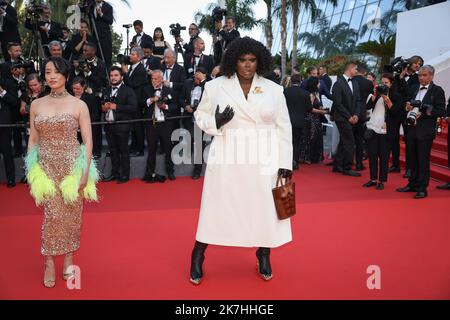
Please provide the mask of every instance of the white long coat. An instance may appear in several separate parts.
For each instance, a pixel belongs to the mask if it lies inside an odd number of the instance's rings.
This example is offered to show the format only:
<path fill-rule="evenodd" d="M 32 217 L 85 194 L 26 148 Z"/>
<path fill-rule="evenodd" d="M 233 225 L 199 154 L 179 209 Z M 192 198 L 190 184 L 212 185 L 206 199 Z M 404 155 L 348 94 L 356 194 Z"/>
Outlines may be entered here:
<path fill-rule="evenodd" d="M 282 87 L 262 77 L 255 75 L 250 91 L 246 100 L 236 75 L 230 78 L 220 77 L 206 84 L 202 99 L 194 115 L 197 125 L 205 132 L 214 136 L 209 152 L 204 182 L 196 240 L 204 243 L 220 245 L 246 247 L 278 247 L 292 240 L 290 219 L 280 221 L 277 216 L 271 189 L 275 186 L 278 168 L 292 169 L 292 132 L 290 120 Z M 221 113 L 229 104 L 235 112 L 233 119 L 217 131 L 214 114 L 218 104 Z"/>

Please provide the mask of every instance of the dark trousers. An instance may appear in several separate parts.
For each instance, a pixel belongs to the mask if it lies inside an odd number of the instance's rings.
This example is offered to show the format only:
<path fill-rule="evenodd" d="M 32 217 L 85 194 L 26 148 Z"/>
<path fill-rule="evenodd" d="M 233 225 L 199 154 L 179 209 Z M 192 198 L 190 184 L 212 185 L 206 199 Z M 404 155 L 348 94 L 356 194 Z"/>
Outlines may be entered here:
<path fill-rule="evenodd" d="M 130 172 L 130 160 L 129 153 L 128 142 L 130 131 L 130 124 L 118 124 L 116 125 L 107 125 L 105 128 L 108 145 L 111 157 L 112 171 L 112 176 L 118 177 L 129 178 Z"/>
<path fill-rule="evenodd" d="M 156 165 L 157 145 L 158 139 L 160 142 L 163 150 L 165 154 L 165 158 L 166 168 L 167 173 L 174 173 L 174 165 L 171 158 L 172 147 L 171 136 L 173 129 L 173 121 L 166 121 L 153 124 L 152 122 L 145 122 L 146 126 L 146 134 L 148 147 L 148 151 L 146 171 L 146 175 L 152 175 L 155 171 Z"/>
<path fill-rule="evenodd" d="M 433 139 L 419 140 L 416 134 L 416 127 L 409 127 L 407 137 L 408 150 L 407 151 L 409 156 L 410 164 L 411 175 L 409 179 L 409 186 L 415 188 L 417 192 L 425 192 L 428 186 L 430 178 L 430 158 Z"/>
<path fill-rule="evenodd" d="M 191 139 L 191 153 L 193 157 L 194 169 L 194 174 L 196 173 L 200 174 L 202 172 L 203 158 L 203 153 L 206 145 L 204 141 L 203 140 L 203 133 L 198 127 L 192 120 L 192 118 L 187 118 L 182 120 L 183 128 L 189 131 L 189 132 Z M 199 142 L 202 144 L 201 155 L 197 155 L 195 152 L 197 151 L 195 144 L 194 146 L 194 142 Z M 194 131 L 199 129 L 201 133 L 202 132 L 201 137 L 201 141 L 195 141 L 195 135 Z M 197 158 L 202 160 L 202 163 L 196 164 L 195 161 Z"/>
<path fill-rule="evenodd" d="M 145 137 L 144 122 L 137 122 L 132 124 L 131 139 L 131 146 L 130 148 L 132 152 L 143 152 L 145 147 L 144 142 Z M 142 117 L 142 113 L 140 112 L 135 115 L 135 119 L 143 118 Z"/>
<path fill-rule="evenodd" d="M 0 128 L 0 151 L 3 155 L 3 158 L 5 169 L 7 180 L 15 180 L 15 169 L 13 153 L 11 144 L 12 134 L 12 128 Z"/>
<path fill-rule="evenodd" d="M 300 147 L 301 140 L 303 133 L 303 127 L 298 128 L 294 127 L 292 127 L 292 133 L 293 153 L 293 162 L 297 164 L 298 164 L 300 159 L 300 155 L 301 145 Z"/>
<path fill-rule="evenodd" d="M 340 139 L 337 152 L 334 163 L 334 167 L 341 167 L 345 171 L 350 170 L 352 166 L 354 150 L 355 150 L 355 143 L 353 131 L 353 126 L 348 122 L 336 122 L 337 127 L 340 135 Z"/>
<path fill-rule="evenodd" d="M 358 122 L 357 124 L 353 126 L 353 130 L 355 145 L 355 160 L 357 165 L 362 165 L 364 149 L 364 134 L 366 129 L 365 127 L 365 123 L 363 122 Z"/>
<path fill-rule="evenodd" d="M 396 167 L 400 167 L 399 156 L 400 158 L 400 127 L 402 123 L 403 122 L 399 119 L 391 119 L 387 125 L 387 137 L 390 150 L 390 153 L 392 153 L 392 166 Z"/>
<path fill-rule="evenodd" d="M 102 147 L 102 126 L 100 125 L 93 125 L 92 128 L 93 148 L 93 155 L 101 155 Z"/>
<path fill-rule="evenodd" d="M 388 162 L 389 156 L 388 139 L 386 134 L 379 134 L 374 132 L 372 138 L 366 141 L 368 148 L 369 157 L 370 175 L 370 179 L 374 181 L 386 182 L 388 175 Z"/>

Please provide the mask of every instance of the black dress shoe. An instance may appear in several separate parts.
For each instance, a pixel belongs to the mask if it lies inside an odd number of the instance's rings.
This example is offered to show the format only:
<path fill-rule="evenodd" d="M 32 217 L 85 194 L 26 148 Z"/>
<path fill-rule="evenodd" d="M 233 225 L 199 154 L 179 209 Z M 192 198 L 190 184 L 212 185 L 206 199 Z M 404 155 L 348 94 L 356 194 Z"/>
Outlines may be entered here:
<path fill-rule="evenodd" d="M 145 174 L 143 178 L 141 180 L 145 182 L 149 182 L 152 178 L 152 175 L 150 174 Z"/>
<path fill-rule="evenodd" d="M 391 166 L 389 170 L 389 173 L 400 173 L 400 168 L 396 166 Z"/>
<path fill-rule="evenodd" d="M 16 185 L 15 181 L 11 179 L 12 180 L 8 180 L 7 183 L 7 188 L 12 188 L 16 186 Z"/>
<path fill-rule="evenodd" d="M 26 184 L 27 182 L 27 178 L 25 174 L 20 180 L 21 185 L 22 184 Z"/>
<path fill-rule="evenodd" d="M 442 190 L 450 190 L 450 183 L 446 183 L 446 184 L 438 186 L 435 188 Z"/>
<path fill-rule="evenodd" d="M 376 190 L 384 190 L 384 184 L 381 182 L 377 185 Z"/>
<path fill-rule="evenodd" d="M 168 176 L 169 180 L 173 181 L 173 180 L 177 179 L 176 178 L 173 172 L 169 172 L 171 173 L 168 173 Z"/>
<path fill-rule="evenodd" d="M 205 258 L 204 253 L 207 247 L 207 244 L 197 241 L 196 242 L 192 252 L 191 257 L 190 278 L 190 282 L 196 285 L 199 285 L 203 277 L 203 275 L 202 266 Z"/>
<path fill-rule="evenodd" d="M 403 192 L 401 193 L 408 192 L 416 192 L 415 188 L 414 188 L 410 186 L 408 186 L 401 188 L 397 188 L 396 191 L 399 192 Z"/>
<path fill-rule="evenodd" d="M 426 198 L 428 194 L 427 194 L 426 190 L 425 192 L 420 191 L 422 192 L 417 192 L 415 196 L 414 195 L 414 199 L 421 199 Z"/>
<path fill-rule="evenodd" d="M 293 166 L 293 170 L 298 170 L 299 168 L 299 164 L 298 163 L 294 163 Z"/>
<path fill-rule="evenodd" d="M 117 180 L 117 184 L 123 184 L 128 182 L 129 180 L 129 178 L 127 177 L 122 177 Z"/>
<path fill-rule="evenodd" d="M 144 156 L 144 152 L 133 152 L 135 153 L 130 153 L 130 157 L 139 157 Z"/>
<path fill-rule="evenodd" d="M 332 172 L 338 173 L 342 173 L 345 171 L 341 168 L 343 167 L 334 166 L 332 170 Z"/>
<path fill-rule="evenodd" d="M 343 175 L 347 176 L 356 177 L 361 177 L 361 174 L 355 171 L 351 170 L 345 170 L 343 173 Z"/>
<path fill-rule="evenodd" d="M 196 172 L 194 172 L 192 176 L 193 181 L 194 180 L 198 180 L 200 177 L 200 173 Z"/>
<path fill-rule="evenodd" d="M 370 181 L 364 184 L 363 187 L 367 187 L 366 188 L 375 186 L 377 185 L 376 181 L 374 181 L 370 180 Z"/>
<path fill-rule="evenodd" d="M 117 177 L 113 175 L 111 175 L 102 179 L 103 182 L 109 182 L 117 180 Z"/>
<path fill-rule="evenodd" d="M 362 171 L 366 169 L 365 166 L 361 165 L 363 164 L 360 164 L 356 165 L 356 166 L 355 170 L 358 171 Z"/>
<path fill-rule="evenodd" d="M 256 253 L 257 259 L 257 266 L 258 272 L 262 279 L 266 281 L 268 281 L 272 279 L 273 278 L 272 271 L 270 263 L 270 248 L 259 248 Z"/>
<path fill-rule="evenodd" d="M 411 177 L 411 172 L 408 168 L 408 170 L 406 170 L 405 175 L 404 173 L 403 178 L 406 178 L 407 179 Z"/>

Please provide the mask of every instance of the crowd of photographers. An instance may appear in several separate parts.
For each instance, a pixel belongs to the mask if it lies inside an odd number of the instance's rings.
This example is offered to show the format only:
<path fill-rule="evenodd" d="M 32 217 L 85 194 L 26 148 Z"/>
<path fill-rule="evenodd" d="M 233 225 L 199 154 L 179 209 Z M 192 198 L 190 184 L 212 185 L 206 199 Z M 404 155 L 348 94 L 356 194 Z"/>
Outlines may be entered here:
<path fill-rule="evenodd" d="M 128 29 L 133 27 L 136 33 L 131 40 L 129 54 L 117 56 L 118 65 L 113 66 L 111 29 L 113 9 L 107 2 L 99 0 L 81 1 L 80 7 L 86 18 L 80 20 L 79 29 L 73 32 L 52 20 L 50 6 L 35 4 L 28 6 L 25 26 L 36 33 L 37 52 L 44 57 L 53 56 L 65 57 L 73 66 L 67 85 L 69 91 L 88 105 L 92 122 L 127 121 L 118 125 L 93 125 L 93 154 L 96 159 L 102 157 L 102 142 L 105 135 L 112 166 L 111 174 L 104 177 L 104 181 L 128 182 L 130 174 L 130 157 L 142 157 L 147 149 L 147 163 L 143 180 L 147 182 L 164 182 L 167 178 L 155 172 L 157 152 L 164 153 L 166 170 L 169 180 L 175 180 L 174 167 L 171 157 L 173 146 L 171 136 L 175 129 L 185 128 L 193 138 L 195 125 L 193 114 L 202 96 L 204 83 L 221 75 L 219 65 L 222 54 L 233 40 L 240 36 L 232 17 L 226 17 L 222 26 L 226 11 L 217 7 L 211 14 L 214 55 L 205 55 L 205 44 L 195 23 L 188 27 L 189 41 L 183 40 L 180 32 L 187 29 L 177 23 L 169 26 L 175 42 L 172 48 L 159 27 L 154 29 L 153 35 L 145 34 L 143 22 L 137 19 L 132 25 L 123 25 Z M 409 184 L 398 192 L 416 192 L 415 198 L 426 198 L 430 172 L 430 157 L 433 140 L 440 127 L 439 119 L 449 119 L 449 109 L 445 110 L 445 98 L 443 90 L 433 82 L 434 68 L 425 64 L 420 56 L 414 56 L 407 60 L 400 58 L 394 60 L 380 77 L 380 81 L 361 64 L 349 63 L 333 85 L 326 66 L 307 67 L 307 75 L 303 80 L 296 66 L 291 75 L 282 80 L 280 68 L 275 68 L 268 78 L 284 86 L 286 99 L 292 123 L 294 156 L 293 167 L 297 170 L 300 163 L 317 163 L 323 161 L 323 144 L 324 124 L 330 121 L 338 128 L 340 139 L 333 163 L 333 171 L 349 176 L 361 176 L 360 171 L 365 170 L 363 159 L 369 158 L 370 181 L 363 185 L 383 190 L 389 173 L 400 173 L 400 133 L 402 128 L 406 145 L 406 169 L 404 177 L 409 179 Z M 31 101 L 48 93 L 44 79 L 44 72 L 36 73 L 36 63 L 23 58 L 21 42 L 17 29 L 17 13 L 7 2 L 0 2 L 0 40 L 5 61 L 0 67 L 0 124 L 27 124 Z M 1 145 L 9 188 L 15 185 L 13 157 L 23 157 L 27 139 L 27 129 L 23 127 L 10 128 L 0 127 Z M 200 177 L 202 166 L 196 163 L 192 176 L 195 180 Z M 324 107 L 324 97 L 333 102 L 331 107 Z M 387 167 L 392 154 L 392 166 Z M 440 188 L 448 189 L 448 183 Z M 183 61 L 178 63 L 179 55 Z"/>
<path fill-rule="evenodd" d="M 51 7 L 36 1 L 28 5 L 25 27 L 33 31 L 34 39 L 32 48 L 36 47 L 34 59 L 25 59 L 17 26 L 17 14 L 14 8 L 6 2 L 0 2 L 0 38 L 5 61 L 0 67 L 0 125 L 19 124 L 13 128 L 4 126 L 0 128 L 1 141 L 0 145 L 4 160 L 8 187 L 15 187 L 14 157 L 22 157 L 25 151 L 28 133 L 27 125 L 31 101 L 47 94 L 49 90 L 45 83 L 44 69 L 38 70 L 38 60 L 53 56 L 64 57 L 72 66 L 66 89 L 77 97 L 85 101 L 89 108 L 92 122 L 102 122 L 129 121 L 124 123 L 101 126 L 93 124 L 93 157 L 99 159 L 102 155 L 102 141 L 105 136 L 107 143 L 107 155 L 111 157 L 112 169 L 111 174 L 104 177 L 104 181 L 128 182 L 130 174 L 130 157 L 142 157 L 147 147 L 147 166 L 143 180 L 147 182 L 164 182 L 166 177 L 155 173 L 156 152 L 165 153 L 166 170 L 169 180 L 175 180 L 174 167 L 171 157 L 172 145 L 171 136 L 174 130 L 183 128 L 194 134 L 193 114 L 201 98 L 205 82 L 220 75 L 219 63 L 223 52 L 232 41 L 240 36 L 232 17 L 225 17 L 226 11 L 217 7 L 213 10 L 212 17 L 214 32 L 214 55 L 205 54 L 205 43 L 196 24 L 189 25 L 189 41 L 181 39 L 181 31 L 187 29 L 178 24 L 169 25 L 175 42 L 172 48 L 160 27 L 154 29 L 153 35 L 145 34 L 143 22 L 137 19 L 132 25 L 123 26 L 129 28 L 133 27 L 136 33 L 129 44 L 129 50 L 126 54 L 117 56 L 117 65 L 112 65 L 111 28 L 113 13 L 112 6 L 103 0 L 90 1 L 81 1 L 79 5 L 84 14 L 77 30 L 71 31 L 52 19 Z M 202 166 L 196 164 L 192 176 L 195 180 L 200 177 Z M 20 180 L 26 182 L 25 175 Z"/>

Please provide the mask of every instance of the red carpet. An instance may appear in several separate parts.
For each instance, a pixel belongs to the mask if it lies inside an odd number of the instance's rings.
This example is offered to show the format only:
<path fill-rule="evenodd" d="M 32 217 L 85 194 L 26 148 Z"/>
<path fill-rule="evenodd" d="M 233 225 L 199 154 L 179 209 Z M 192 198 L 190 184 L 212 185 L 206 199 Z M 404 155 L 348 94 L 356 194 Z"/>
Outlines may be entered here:
<path fill-rule="evenodd" d="M 2 246 L 0 280 L 0 299 L 450 299 L 450 192 L 435 190 L 436 183 L 432 182 L 429 191 L 430 197 L 424 200 L 412 200 L 412 194 L 398 194 L 394 189 L 407 183 L 399 174 L 391 175 L 384 191 L 368 190 L 360 186 L 367 181 L 367 170 L 362 178 L 352 178 L 330 173 L 331 169 L 322 165 L 304 166 L 295 176 L 297 187 L 298 214 L 293 220 L 293 242 L 272 252 L 274 279 L 267 284 L 256 276 L 254 249 L 215 247 L 208 248 L 205 264 L 205 279 L 200 287 L 194 287 L 188 281 L 190 252 L 194 241 L 202 183 L 193 181 L 187 177 L 163 184 L 147 185 L 136 179 L 125 185 L 101 183 L 100 187 L 101 203 L 85 205 L 81 247 L 74 259 L 81 268 L 81 290 L 68 290 L 59 275 L 55 289 L 47 289 L 42 286 L 43 260 L 40 254 L 40 228 L 43 212 L 35 207 L 24 185 L 11 190 L 0 185 L 0 242 Z M 369 290 L 366 286 L 368 265 L 378 265 L 381 269 L 381 290 Z M 57 259 L 57 275 L 62 271 L 62 257 Z"/>

